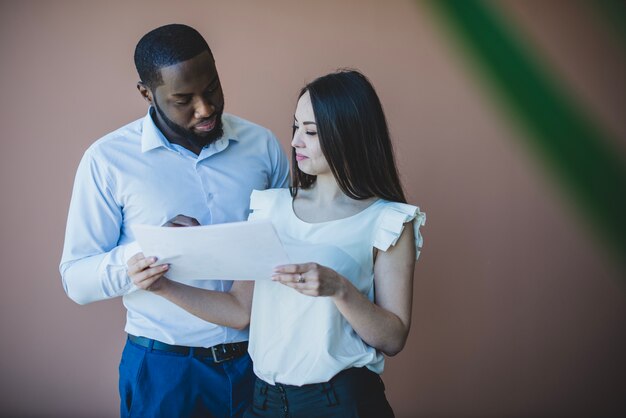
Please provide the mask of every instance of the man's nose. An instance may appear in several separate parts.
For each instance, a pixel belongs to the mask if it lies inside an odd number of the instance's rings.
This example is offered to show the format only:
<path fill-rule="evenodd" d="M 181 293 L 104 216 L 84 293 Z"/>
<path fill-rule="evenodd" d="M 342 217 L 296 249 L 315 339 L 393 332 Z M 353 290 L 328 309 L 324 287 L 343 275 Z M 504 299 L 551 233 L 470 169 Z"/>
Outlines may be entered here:
<path fill-rule="evenodd" d="M 194 115 L 196 119 L 201 119 L 209 117 L 213 114 L 216 108 L 211 102 L 205 99 L 200 99 L 196 104 L 194 111 L 195 111 Z"/>

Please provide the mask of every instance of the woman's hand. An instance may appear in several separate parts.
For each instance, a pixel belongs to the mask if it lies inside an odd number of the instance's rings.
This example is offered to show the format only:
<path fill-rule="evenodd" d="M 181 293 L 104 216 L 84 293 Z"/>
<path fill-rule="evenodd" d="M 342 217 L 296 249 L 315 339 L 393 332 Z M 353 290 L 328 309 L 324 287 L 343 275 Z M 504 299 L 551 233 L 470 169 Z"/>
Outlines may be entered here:
<path fill-rule="evenodd" d="M 157 260 L 156 257 L 144 257 L 144 254 L 140 252 L 136 254 L 129 259 L 127 264 L 128 268 L 128 275 L 136 286 L 141 289 L 151 291 L 157 291 L 166 279 L 163 275 L 170 269 L 168 264 L 155 265 Z"/>
<path fill-rule="evenodd" d="M 314 263 L 306 263 L 304 264 L 296 264 L 284 265 L 276 267 L 273 274 L 272 279 L 292 288 L 303 294 L 311 296 L 324 296 L 340 298 L 345 294 L 346 290 L 347 280 L 335 271 L 327 267 Z"/>
<path fill-rule="evenodd" d="M 136 254 L 128 260 L 127 265 L 128 275 L 136 286 L 141 289 L 155 292 L 168 280 L 163 275 L 170 269 L 168 264 L 155 265 L 157 260 L 156 257 L 145 257 L 142 252 Z M 162 226 L 169 227 L 182 227 L 199 226 L 200 224 L 195 218 L 180 214 L 165 222 Z"/>

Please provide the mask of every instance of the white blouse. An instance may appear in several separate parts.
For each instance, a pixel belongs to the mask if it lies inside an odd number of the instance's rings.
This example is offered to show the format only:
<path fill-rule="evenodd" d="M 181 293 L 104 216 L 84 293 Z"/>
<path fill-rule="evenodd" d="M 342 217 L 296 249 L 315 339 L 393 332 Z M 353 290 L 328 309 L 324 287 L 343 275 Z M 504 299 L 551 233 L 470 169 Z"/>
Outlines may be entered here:
<path fill-rule="evenodd" d="M 325 382 L 344 369 L 364 366 L 377 373 L 383 373 L 384 355 L 363 341 L 339 311 L 330 297 L 315 297 L 304 295 L 287 286 L 269 280 L 255 282 L 252 309 L 249 342 L 249 352 L 253 361 L 255 374 L 261 379 L 271 384 L 280 383 L 300 386 L 305 384 Z M 292 198 L 288 189 L 270 189 L 251 193 L 251 219 L 268 219 L 272 221 L 292 263 L 314 262 L 333 269 L 346 278 L 371 301 L 375 300 L 374 290 L 373 247 L 385 251 L 397 242 L 406 223 L 415 219 L 416 259 L 422 244 L 422 238 L 418 228 L 425 223 L 425 215 L 417 207 L 406 204 L 379 200 L 357 214 L 342 219 L 317 223 L 307 223 L 297 218 L 292 207 Z"/>

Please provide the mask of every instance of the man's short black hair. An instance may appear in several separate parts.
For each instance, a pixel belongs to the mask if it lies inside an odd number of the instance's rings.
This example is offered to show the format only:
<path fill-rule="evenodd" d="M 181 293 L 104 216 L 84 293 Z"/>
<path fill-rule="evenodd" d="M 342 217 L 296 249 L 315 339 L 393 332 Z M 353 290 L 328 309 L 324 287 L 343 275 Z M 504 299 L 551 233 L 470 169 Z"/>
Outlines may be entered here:
<path fill-rule="evenodd" d="M 205 51 L 212 53 L 206 41 L 198 31 L 186 25 L 180 24 L 169 24 L 155 29 L 142 36 L 135 49 L 134 60 L 140 79 L 148 88 L 153 89 L 160 85 L 162 81 L 160 69 L 164 67 L 176 64 L 192 58 Z"/>

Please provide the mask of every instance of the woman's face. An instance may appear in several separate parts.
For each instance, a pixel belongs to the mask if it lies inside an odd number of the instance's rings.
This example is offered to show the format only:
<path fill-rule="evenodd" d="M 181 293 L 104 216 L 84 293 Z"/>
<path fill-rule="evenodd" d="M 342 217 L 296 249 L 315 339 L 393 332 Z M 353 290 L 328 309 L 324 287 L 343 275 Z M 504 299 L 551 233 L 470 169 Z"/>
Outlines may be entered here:
<path fill-rule="evenodd" d="M 294 118 L 294 134 L 291 144 L 296 153 L 296 159 L 299 169 L 305 173 L 311 175 L 331 174 L 329 166 L 323 154 L 321 149 L 317 132 L 317 127 L 313 110 L 309 93 L 307 91 L 298 101 Z"/>

